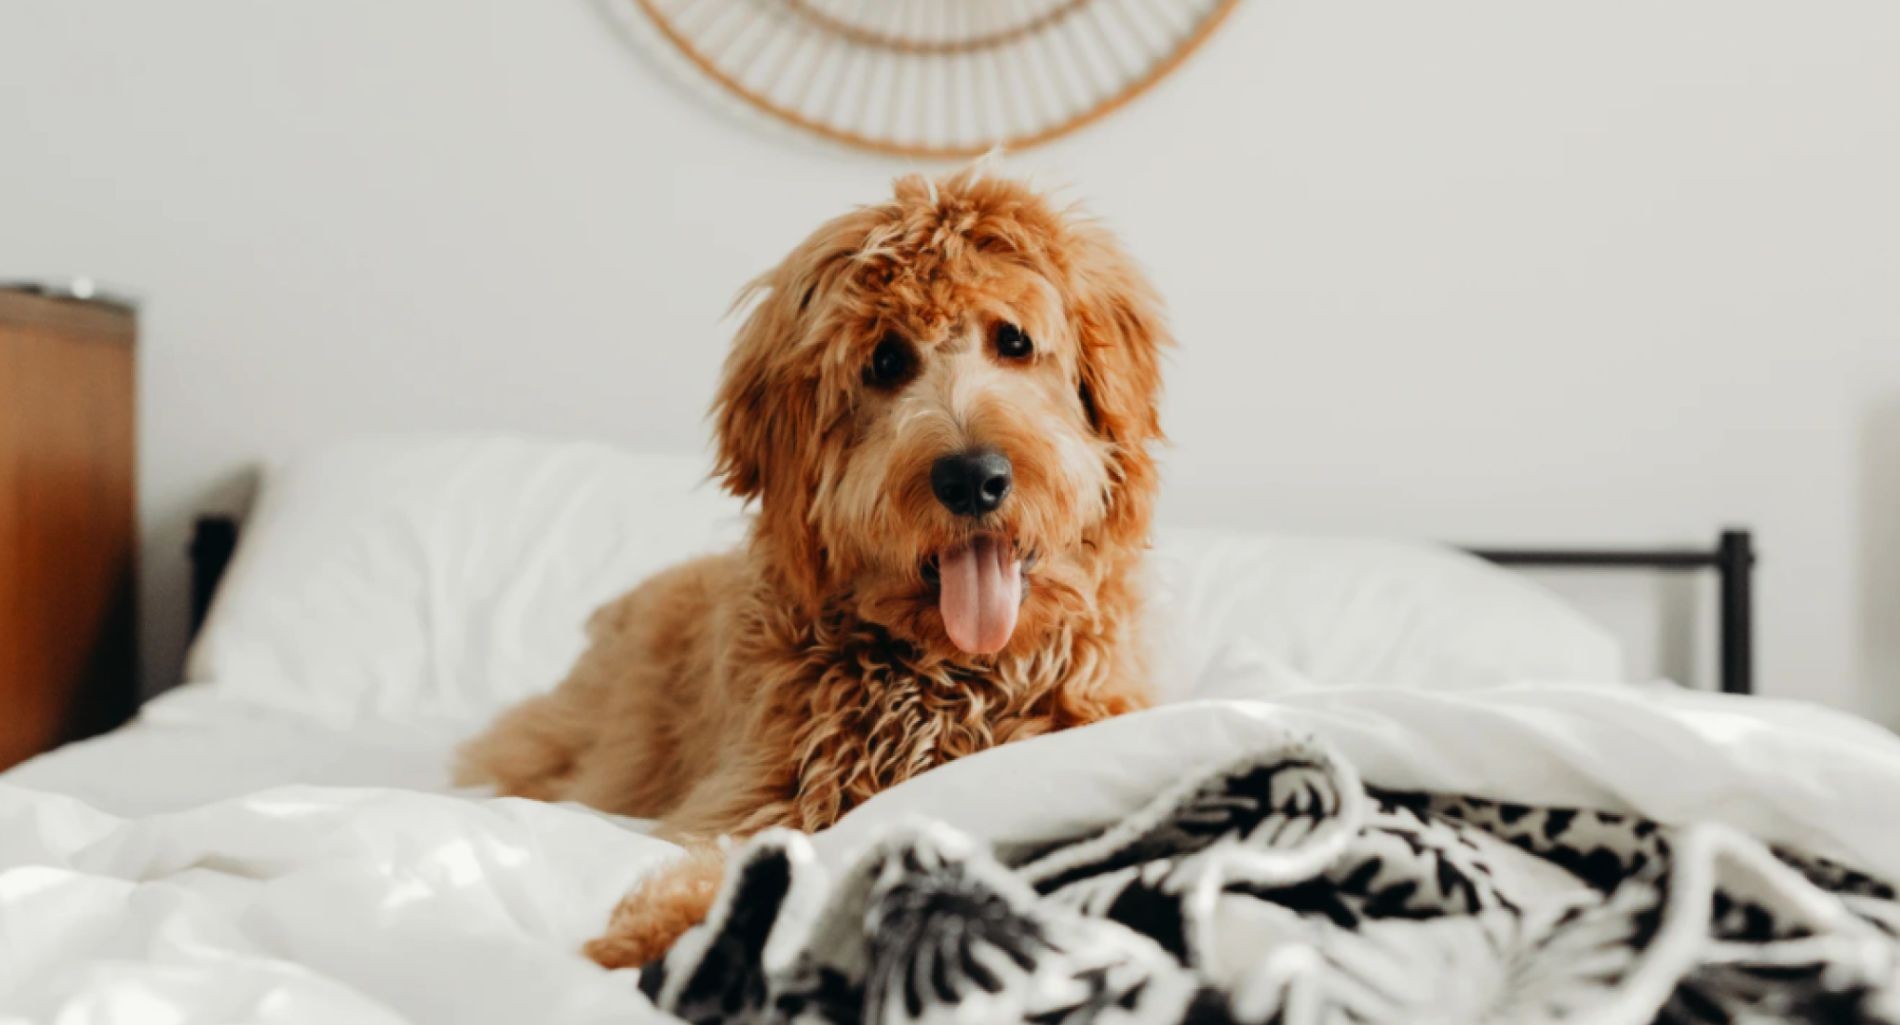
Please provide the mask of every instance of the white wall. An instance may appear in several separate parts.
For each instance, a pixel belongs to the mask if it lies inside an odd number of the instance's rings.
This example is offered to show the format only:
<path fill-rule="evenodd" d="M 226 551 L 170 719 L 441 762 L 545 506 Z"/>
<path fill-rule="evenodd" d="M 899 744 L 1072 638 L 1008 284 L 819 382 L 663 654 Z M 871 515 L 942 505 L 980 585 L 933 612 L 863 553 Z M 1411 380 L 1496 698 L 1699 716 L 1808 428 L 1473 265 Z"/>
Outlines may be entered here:
<path fill-rule="evenodd" d="M 1599 0 L 1583 3 L 1248 0 L 1205 50 L 1155 93 L 1087 134 L 1024 157 L 1120 227 L 1170 296 L 1184 343 L 1172 366 L 1170 519 L 1526 542 L 1700 542 L 1726 521 L 1754 525 L 1762 545 L 1763 689 L 1873 709 L 1900 686 L 1900 67 L 1900 6 L 1887 1 Z M 233 0 L 13 0 L 0 6 L 0 276 L 85 270 L 146 295 L 141 408 L 147 671 L 154 684 L 175 674 L 183 638 L 184 541 L 189 518 L 247 464 L 341 432 L 487 424 L 607 436 L 633 446 L 698 447 L 731 293 L 823 217 L 878 195 L 898 165 L 790 138 L 703 98 L 641 48 L 620 0 L 341 0 L 296 4 Z"/>

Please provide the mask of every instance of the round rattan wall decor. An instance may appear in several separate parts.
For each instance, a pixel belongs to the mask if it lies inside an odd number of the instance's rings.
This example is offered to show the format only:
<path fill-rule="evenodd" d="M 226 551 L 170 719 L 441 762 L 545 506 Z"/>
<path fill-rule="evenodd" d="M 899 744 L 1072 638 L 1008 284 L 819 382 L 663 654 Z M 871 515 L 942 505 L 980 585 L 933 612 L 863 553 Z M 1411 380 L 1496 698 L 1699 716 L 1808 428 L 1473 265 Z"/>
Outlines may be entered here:
<path fill-rule="evenodd" d="M 1074 131 L 1110 113 L 1145 91 L 1185 60 L 1219 25 L 1239 0 L 634 0 L 664 38 L 700 72 L 750 106 L 806 131 L 861 148 L 908 157 L 951 158 L 980 154 L 996 146 L 1023 149 Z"/>

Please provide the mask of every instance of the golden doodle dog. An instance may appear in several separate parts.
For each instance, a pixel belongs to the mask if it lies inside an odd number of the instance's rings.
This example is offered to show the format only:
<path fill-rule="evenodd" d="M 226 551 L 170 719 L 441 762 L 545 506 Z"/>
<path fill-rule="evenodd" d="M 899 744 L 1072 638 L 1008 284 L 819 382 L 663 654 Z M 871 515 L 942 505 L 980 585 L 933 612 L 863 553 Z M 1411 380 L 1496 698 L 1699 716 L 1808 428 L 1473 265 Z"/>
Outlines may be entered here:
<path fill-rule="evenodd" d="M 971 169 L 942 180 L 899 179 L 892 200 L 829 221 L 740 297 L 757 301 L 736 337 L 715 402 L 717 475 L 732 493 L 757 502 L 757 516 L 741 549 L 667 570 L 600 610 L 589 623 L 591 646 L 558 689 L 513 708 L 461 751 L 460 779 L 512 794 L 655 818 L 692 853 L 635 888 L 586 952 L 605 966 L 637 966 L 655 959 L 709 910 L 722 868 L 714 839 L 779 826 L 818 831 L 878 791 L 971 752 L 1124 713 L 1148 703 L 1137 638 L 1139 569 L 1158 479 L 1149 448 L 1158 441 L 1159 355 L 1170 339 L 1154 292 L 1109 232 L 1016 183 Z"/>

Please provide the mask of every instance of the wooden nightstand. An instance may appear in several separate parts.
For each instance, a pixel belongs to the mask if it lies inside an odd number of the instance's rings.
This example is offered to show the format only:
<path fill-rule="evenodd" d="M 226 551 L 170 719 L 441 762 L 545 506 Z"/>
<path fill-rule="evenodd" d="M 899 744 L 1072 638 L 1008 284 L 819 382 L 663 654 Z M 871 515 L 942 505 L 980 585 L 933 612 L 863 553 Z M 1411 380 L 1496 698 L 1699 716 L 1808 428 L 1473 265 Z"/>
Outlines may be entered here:
<path fill-rule="evenodd" d="M 136 705 L 133 586 L 136 554 L 134 416 L 136 316 L 122 308 L 0 289 L 0 769 L 68 740 L 111 728 L 124 721 Z"/>

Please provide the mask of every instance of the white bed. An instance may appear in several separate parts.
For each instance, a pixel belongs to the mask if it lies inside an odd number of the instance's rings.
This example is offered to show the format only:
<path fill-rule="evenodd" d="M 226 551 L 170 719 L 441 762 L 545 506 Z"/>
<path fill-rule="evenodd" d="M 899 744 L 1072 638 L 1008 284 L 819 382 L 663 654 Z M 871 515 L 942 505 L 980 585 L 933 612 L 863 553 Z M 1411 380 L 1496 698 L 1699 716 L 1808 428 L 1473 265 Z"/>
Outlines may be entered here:
<path fill-rule="evenodd" d="M 629 884 L 671 850 L 635 823 L 579 809 L 454 792 L 445 765 L 451 746 L 512 700 L 553 684 L 577 652 L 587 611 L 664 563 L 730 543 L 744 527 L 740 512 L 702 484 L 696 463 L 629 456 L 601 447 L 494 436 L 370 441 L 322 451 L 272 474 L 190 663 L 191 683 L 149 705 L 133 725 L 0 773 L 0 1022 L 629 1022 L 659 1018 L 628 972 L 604 973 L 574 953 Z M 1151 712 L 974 756 L 879 796 L 816 841 L 820 858 L 840 862 L 892 824 L 922 813 L 982 838 L 1011 843 L 1054 839 L 1121 816 L 1185 772 L 1236 757 L 1289 730 L 1323 738 L 1377 785 L 1628 811 L 1668 823 L 1712 821 L 1900 879 L 1900 742 L 1873 726 L 1819 708 L 1623 682 L 1615 641 L 1545 593 L 1472 559 L 1423 546 L 1335 539 L 1170 534 L 1155 551 L 1156 681 L 1169 704 Z"/>

